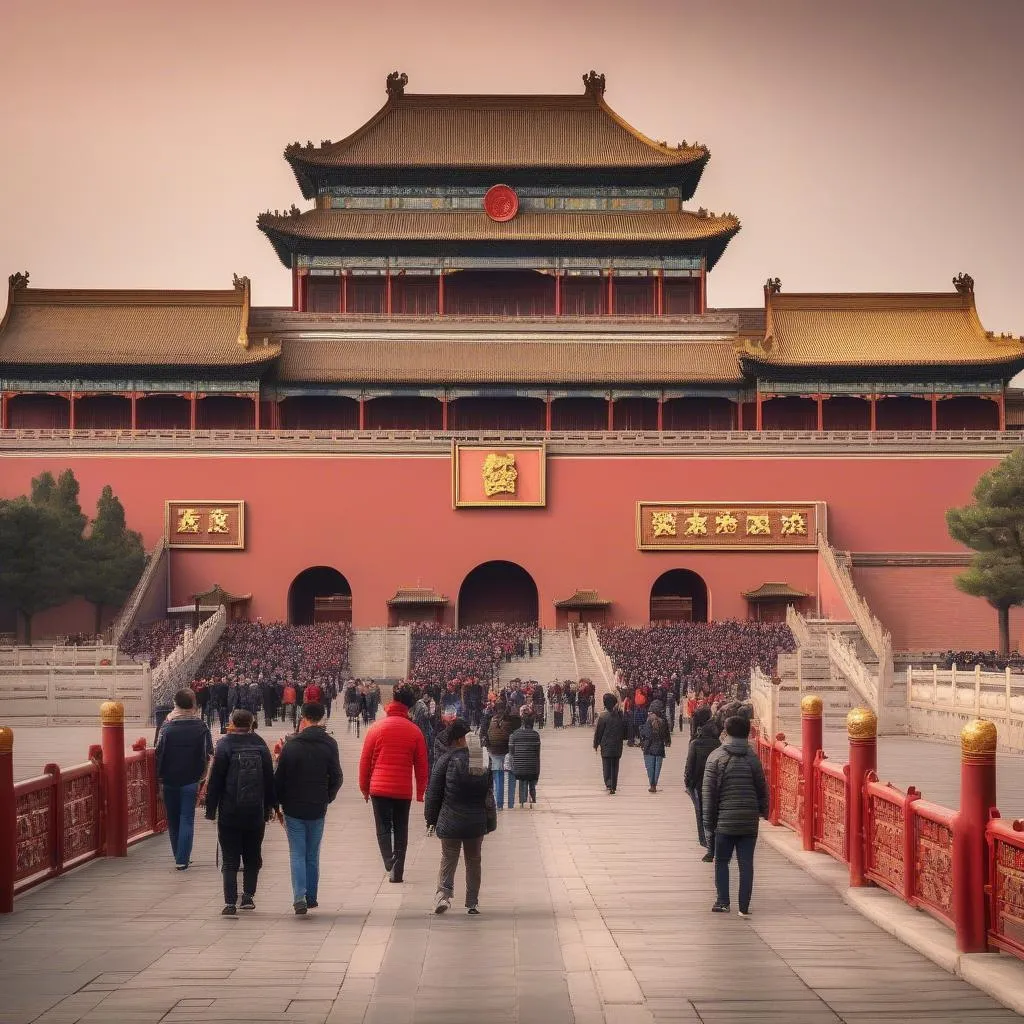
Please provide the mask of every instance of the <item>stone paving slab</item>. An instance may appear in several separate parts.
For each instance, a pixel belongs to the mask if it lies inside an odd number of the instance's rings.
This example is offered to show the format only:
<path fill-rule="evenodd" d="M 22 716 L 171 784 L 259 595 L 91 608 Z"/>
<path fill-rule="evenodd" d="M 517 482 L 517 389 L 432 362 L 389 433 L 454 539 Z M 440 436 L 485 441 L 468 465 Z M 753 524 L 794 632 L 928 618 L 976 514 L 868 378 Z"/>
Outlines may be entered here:
<path fill-rule="evenodd" d="M 606 795 L 588 731 L 544 731 L 543 772 L 536 809 L 501 811 L 499 830 L 484 843 L 483 915 L 469 918 L 462 909 L 460 869 L 452 911 L 440 917 L 431 912 L 440 848 L 422 829 L 421 807 L 414 807 L 405 885 L 386 882 L 373 835 L 372 814 L 355 789 L 358 740 L 340 732 L 346 783 L 329 816 L 323 852 L 321 908 L 300 919 L 291 912 L 285 837 L 279 826 L 269 827 L 256 912 L 223 920 L 213 824 L 199 820 L 194 866 L 186 873 L 174 872 L 166 839 L 160 836 L 134 847 L 125 860 L 96 862 L 18 898 L 15 914 L 0 921 L 0 1024 L 100 1024 L 203 1021 L 289 1024 L 534 1024 L 664 1024 L 744 1022 L 1013 1021 L 1016 1015 L 900 942 L 847 906 L 829 884 L 815 880 L 764 843 L 759 846 L 753 918 L 710 914 L 713 869 L 700 862 L 691 805 L 681 789 L 683 744 L 671 748 L 660 794 L 649 795 L 639 752 L 626 750 L 617 796 Z"/>

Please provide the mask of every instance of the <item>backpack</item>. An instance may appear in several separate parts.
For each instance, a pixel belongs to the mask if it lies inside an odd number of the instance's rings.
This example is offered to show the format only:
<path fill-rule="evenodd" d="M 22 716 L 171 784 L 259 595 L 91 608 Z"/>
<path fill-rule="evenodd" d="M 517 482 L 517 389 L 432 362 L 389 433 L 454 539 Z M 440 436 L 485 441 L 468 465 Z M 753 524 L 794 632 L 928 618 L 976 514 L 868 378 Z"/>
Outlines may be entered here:
<path fill-rule="evenodd" d="M 258 748 L 244 747 L 232 752 L 225 784 L 224 809 L 232 814 L 262 816 L 265 804 L 264 799 L 264 774 L 261 754 Z"/>

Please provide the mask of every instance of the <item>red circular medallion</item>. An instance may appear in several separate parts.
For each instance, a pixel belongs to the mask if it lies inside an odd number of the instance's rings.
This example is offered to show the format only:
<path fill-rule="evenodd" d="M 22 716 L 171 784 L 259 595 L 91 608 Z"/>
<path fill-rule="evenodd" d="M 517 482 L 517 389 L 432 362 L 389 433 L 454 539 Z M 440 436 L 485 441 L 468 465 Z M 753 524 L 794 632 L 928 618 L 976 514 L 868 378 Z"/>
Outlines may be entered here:
<path fill-rule="evenodd" d="M 514 218 L 518 212 L 519 204 L 518 196 L 512 188 L 503 184 L 499 184 L 490 188 L 484 196 L 484 208 L 489 217 L 496 222 L 507 222 Z"/>

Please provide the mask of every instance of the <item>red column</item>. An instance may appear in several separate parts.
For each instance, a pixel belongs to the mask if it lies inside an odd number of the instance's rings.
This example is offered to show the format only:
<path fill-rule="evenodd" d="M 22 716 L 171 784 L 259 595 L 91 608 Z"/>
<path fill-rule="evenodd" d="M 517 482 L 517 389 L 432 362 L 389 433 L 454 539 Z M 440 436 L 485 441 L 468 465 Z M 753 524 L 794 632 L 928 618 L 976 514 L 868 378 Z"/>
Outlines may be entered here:
<path fill-rule="evenodd" d="M 270 407 L 270 417 L 271 421 L 270 426 L 273 430 L 281 430 L 281 416 L 280 399 L 276 397 L 272 399 Z"/>
<path fill-rule="evenodd" d="M 870 415 L 869 428 L 871 432 L 877 432 L 877 410 L 878 396 L 872 395 L 868 397 L 869 405 L 869 409 Z"/>
<path fill-rule="evenodd" d="M 550 433 L 552 429 L 552 398 L 549 392 L 545 398 L 545 432 Z"/>
<path fill-rule="evenodd" d="M 190 395 L 190 425 L 189 429 L 194 432 L 197 428 L 197 394 L 194 390 Z"/>
<path fill-rule="evenodd" d="M 342 314 L 346 313 L 346 295 L 345 274 L 344 270 L 340 270 L 338 276 L 338 312 Z"/>
<path fill-rule="evenodd" d="M 385 312 L 387 316 L 392 316 L 392 278 L 390 268 L 386 268 L 385 291 Z"/>
<path fill-rule="evenodd" d="M 137 428 L 137 410 L 138 392 L 132 392 L 130 396 L 131 410 L 131 430 L 134 432 Z"/>
<path fill-rule="evenodd" d="M 298 272 L 298 298 L 297 309 L 301 312 L 305 312 L 308 301 L 308 273 Z"/>
<path fill-rule="evenodd" d="M 292 270 L 292 309 L 296 311 L 299 309 L 299 277 L 297 268 L 293 265 Z"/>
<path fill-rule="evenodd" d="M 663 394 L 657 399 L 657 417 L 656 428 L 659 433 L 664 430 L 664 408 L 665 398 Z"/>
<path fill-rule="evenodd" d="M 449 409 L 447 393 L 442 393 L 441 402 L 442 423 L 441 426 L 442 431 L 448 431 L 449 427 Z"/>
<path fill-rule="evenodd" d="M 801 782 L 803 793 L 801 816 L 801 828 L 802 846 L 805 851 L 814 851 L 815 788 L 814 783 L 814 764 L 822 749 L 823 743 L 823 702 L 819 696 L 807 695 L 801 699 L 801 733 L 802 739 Z"/>
<path fill-rule="evenodd" d="M 1006 418 L 1005 393 L 1001 393 L 997 396 L 996 400 L 998 411 L 998 428 L 1001 432 L 1006 430 Z"/>
<path fill-rule="evenodd" d="M 824 428 L 823 415 L 823 410 L 824 396 L 819 394 L 814 396 L 816 404 L 817 420 L 817 431 L 822 432 Z"/>
<path fill-rule="evenodd" d="M 8 410 L 7 406 L 8 398 L 8 393 L 5 391 L 0 392 L 0 429 L 8 429 L 9 424 L 8 419 Z"/>
<path fill-rule="evenodd" d="M 992 722 L 974 719 L 961 730 L 961 785 L 960 808 L 953 822 L 953 911 L 958 951 L 962 953 L 981 953 L 987 951 L 987 900 L 985 895 L 987 868 L 986 826 L 996 802 L 996 764 L 997 730 Z"/>
<path fill-rule="evenodd" d="M 700 307 L 699 311 L 702 315 L 707 312 L 707 291 L 706 284 L 707 280 L 706 261 L 702 259 L 702 264 L 700 278 Z"/>
<path fill-rule="evenodd" d="M 13 757 L 14 732 L 9 728 L 0 726 L 0 913 L 13 913 L 14 878 L 16 866 L 16 846 L 17 826 L 16 803 L 14 788 Z"/>
<path fill-rule="evenodd" d="M 106 815 L 106 846 L 105 855 L 109 857 L 123 857 L 127 855 L 128 824 L 127 819 L 127 786 L 125 760 L 124 725 L 124 709 L 122 703 L 108 700 L 101 705 L 101 737 Z"/>
<path fill-rule="evenodd" d="M 75 407 L 75 394 L 73 388 L 69 393 L 69 430 L 74 431 L 76 426 Z"/>
<path fill-rule="evenodd" d="M 445 297 L 444 274 L 443 270 L 439 273 L 438 280 L 438 315 L 442 317 L 445 313 Z"/>
<path fill-rule="evenodd" d="M 608 275 L 606 305 L 606 315 L 614 315 L 614 270 L 609 268 Z"/>
<path fill-rule="evenodd" d="M 664 275 L 663 271 L 658 271 L 656 279 L 656 315 L 660 317 L 664 316 Z"/>
<path fill-rule="evenodd" d="M 763 399 L 762 394 L 758 391 L 756 395 L 756 407 L 755 430 L 760 432 L 763 428 L 762 403 Z"/>
<path fill-rule="evenodd" d="M 741 395 L 737 400 L 736 405 L 736 427 L 737 431 L 744 431 L 744 423 L 743 400 Z"/>
<path fill-rule="evenodd" d="M 563 272 L 557 270 L 554 277 L 555 281 L 555 316 L 562 316 L 562 282 Z"/>
<path fill-rule="evenodd" d="M 259 391 L 253 395 L 254 405 L 254 429 L 258 431 L 261 429 L 261 397 Z"/>
<path fill-rule="evenodd" d="M 864 858 L 865 843 L 870 838 L 865 836 L 864 785 L 868 773 L 877 770 L 877 716 L 869 708 L 857 707 L 847 714 L 847 727 L 849 746 L 849 791 L 847 801 L 847 830 L 850 864 L 850 887 L 865 887 L 868 883 L 864 875 Z"/>
<path fill-rule="evenodd" d="M 358 428 L 361 432 L 365 430 L 365 397 L 360 396 L 358 400 Z"/>
<path fill-rule="evenodd" d="M 614 397 L 610 392 L 607 399 L 607 431 L 614 431 Z"/>
<path fill-rule="evenodd" d="M 929 396 L 931 405 L 931 431 L 936 432 L 938 428 L 938 418 L 937 416 L 938 400 L 937 394 Z"/>

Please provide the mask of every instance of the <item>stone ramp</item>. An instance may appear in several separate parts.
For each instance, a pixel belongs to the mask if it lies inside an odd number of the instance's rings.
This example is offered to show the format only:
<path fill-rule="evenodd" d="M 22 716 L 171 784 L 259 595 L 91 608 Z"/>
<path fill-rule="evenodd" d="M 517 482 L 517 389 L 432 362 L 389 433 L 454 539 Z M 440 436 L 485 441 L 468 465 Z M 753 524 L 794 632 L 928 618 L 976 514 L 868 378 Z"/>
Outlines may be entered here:
<path fill-rule="evenodd" d="M 502 686 L 516 678 L 527 680 L 535 680 L 545 686 L 555 680 L 577 679 L 576 669 L 569 632 L 565 630 L 543 629 L 542 634 L 541 655 L 532 657 L 514 658 L 509 662 L 503 661 L 499 668 L 499 680 Z"/>
<path fill-rule="evenodd" d="M 285 838 L 276 822 L 268 828 L 256 913 L 221 919 L 220 877 L 214 862 L 215 826 L 200 819 L 193 868 L 174 872 L 166 839 L 160 836 L 132 848 L 127 859 L 94 863 L 17 899 L 15 914 L 0 920 L 0 978 L 3 1024 L 129 1024 L 232 1021 L 316 1024 L 661 1024 L 903 1021 L 909 1024 L 1017 1021 L 1012 1014 L 867 922 L 834 894 L 763 844 L 758 850 L 753 919 L 711 915 L 711 868 L 699 861 L 691 806 L 680 785 L 683 748 L 678 732 L 664 769 L 662 793 L 649 795 L 639 753 L 626 750 L 616 797 L 606 795 L 586 730 L 546 731 L 537 808 L 501 812 L 498 832 L 485 841 L 481 917 L 469 918 L 461 906 L 463 871 L 457 873 L 455 902 L 447 916 L 431 914 L 439 845 L 424 835 L 420 806 L 414 805 L 405 885 L 385 882 L 369 810 L 353 787 L 359 743 L 340 731 L 346 784 L 329 815 L 322 860 L 321 908 L 302 919 L 291 913 Z"/>

